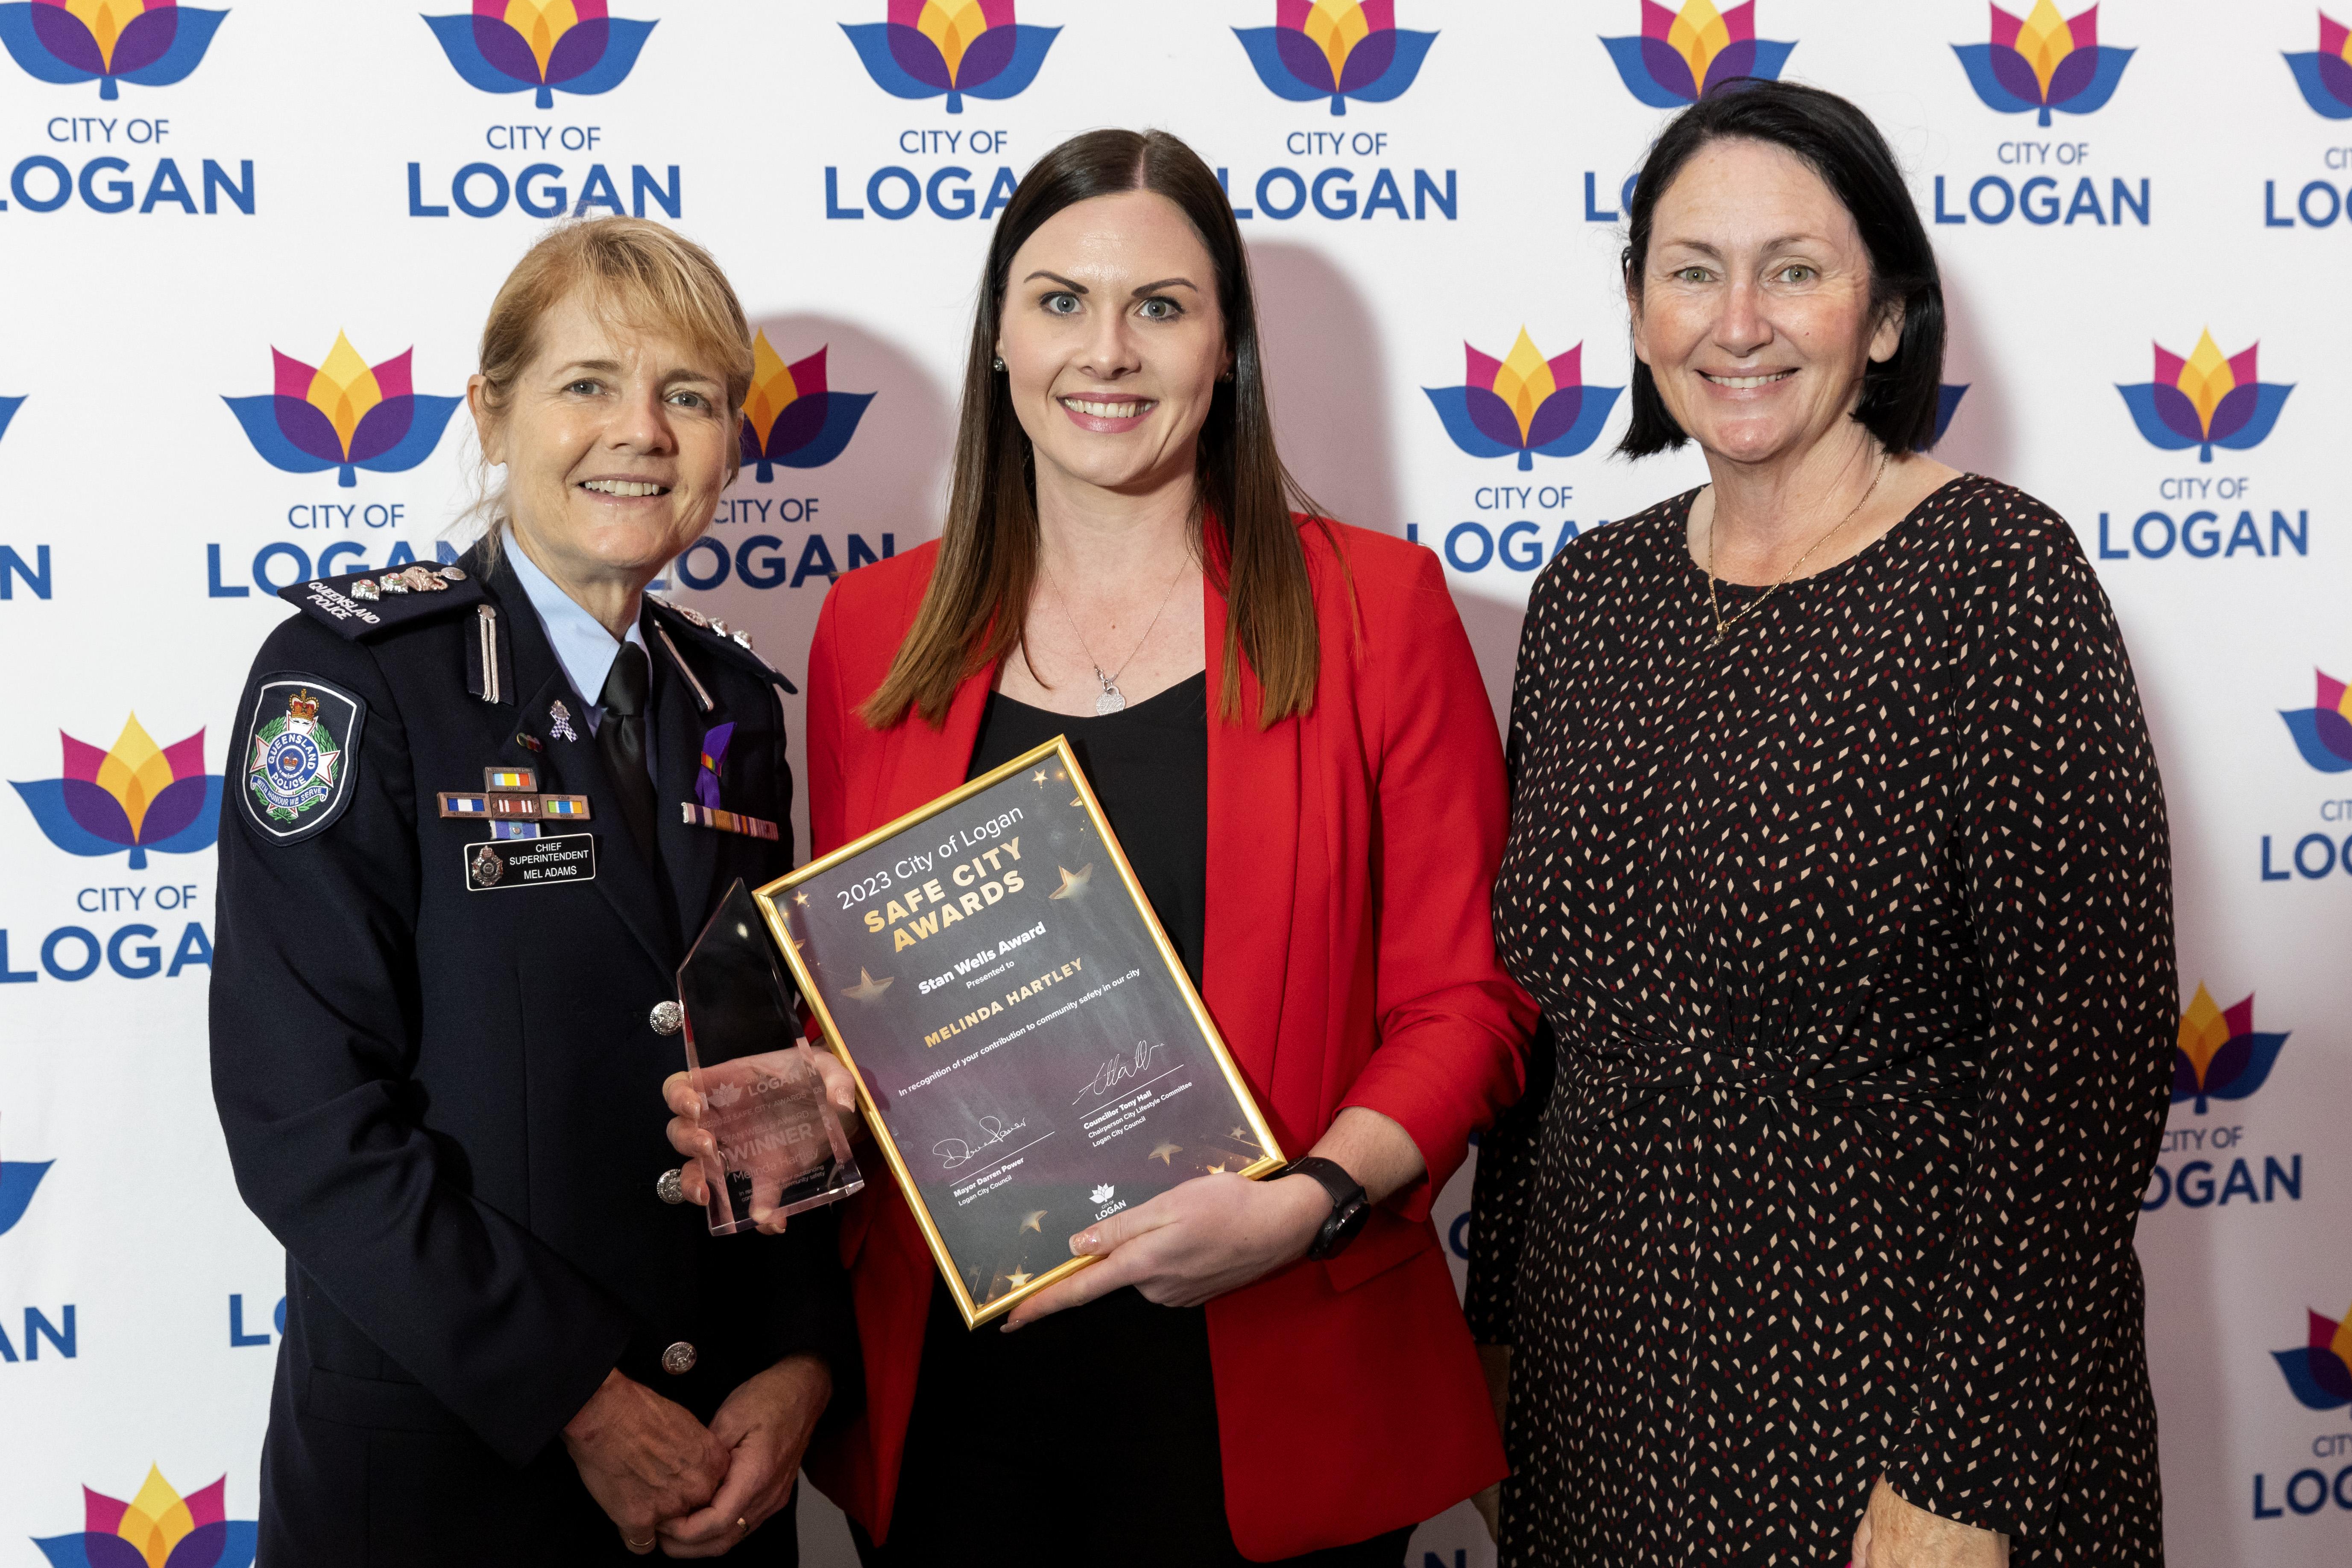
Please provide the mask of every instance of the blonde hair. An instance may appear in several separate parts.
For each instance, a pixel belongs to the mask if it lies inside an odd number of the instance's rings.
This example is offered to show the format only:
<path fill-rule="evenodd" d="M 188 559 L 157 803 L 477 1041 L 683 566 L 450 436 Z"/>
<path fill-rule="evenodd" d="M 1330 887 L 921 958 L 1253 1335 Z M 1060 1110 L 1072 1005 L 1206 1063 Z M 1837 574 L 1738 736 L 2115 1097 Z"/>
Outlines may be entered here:
<path fill-rule="evenodd" d="M 494 418 L 503 413 L 517 382 L 539 352 L 541 323 L 562 300 L 585 289 L 593 307 L 623 321 L 675 334 L 699 357 L 723 368 L 730 419 L 739 417 L 753 374 L 752 332 L 737 294 L 718 264 L 704 248 L 660 224 L 641 218 L 613 216 L 563 223 L 535 243 L 511 270 L 493 299 L 479 343 L 478 372 L 485 380 L 483 404 Z M 451 527 L 454 533 L 478 523 L 486 551 L 494 562 L 509 512 L 504 487 L 490 487 L 487 460 L 478 459 L 475 499 Z M 740 448 L 730 448 L 730 478 L 740 460 Z"/>

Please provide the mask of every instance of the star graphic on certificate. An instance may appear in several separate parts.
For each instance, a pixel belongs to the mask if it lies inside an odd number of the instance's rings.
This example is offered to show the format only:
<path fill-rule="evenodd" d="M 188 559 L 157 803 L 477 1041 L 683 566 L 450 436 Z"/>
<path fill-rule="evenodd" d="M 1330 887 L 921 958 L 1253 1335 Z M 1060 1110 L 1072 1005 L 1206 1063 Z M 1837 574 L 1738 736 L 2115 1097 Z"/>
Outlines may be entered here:
<path fill-rule="evenodd" d="M 1033 780 L 1042 788 L 1047 780 L 1047 774 L 1041 768 L 1033 773 Z"/>
<path fill-rule="evenodd" d="M 1181 1151 L 1181 1146 L 1164 1141 L 1152 1149 L 1146 1158 L 1160 1158 L 1164 1166 L 1171 1164 L 1171 1155 Z"/>
<path fill-rule="evenodd" d="M 1004 1276 L 1007 1286 L 1012 1289 L 1017 1290 L 1026 1285 L 1034 1276 L 1023 1270 L 1016 1270 Z"/>
<path fill-rule="evenodd" d="M 1243 1127 L 1236 1127 L 1231 1131 L 1230 1136 L 1236 1140 L 1242 1141 L 1246 1143 L 1253 1142 L 1247 1129 Z"/>
<path fill-rule="evenodd" d="M 1228 1168 L 1225 1163 L 1222 1160 L 1205 1166 L 1205 1174 L 1225 1174 Z"/>
<path fill-rule="evenodd" d="M 794 896 L 796 904 L 802 907 L 806 907 L 810 902 L 805 891 L 796 892 Z"/>
<path fill-rule="evenodd" d="M 863 1002 L 875 1000 L 894 983 L 894 978 L 888 976 L 877 980 L 862 966 L 860 971 L 860 985 L 845 988 L 843 995 Z"/>
<path fill-rule="evenodd" d="M 1049 900 L 1063 900 L 1076 895 L 1084 890 L 1090 879 L 1092 865 L 1088 863 L 1075 873 L 1065 868 L 1056 866 L 1061 877 L 1061 885 L 1048 894 Z"/>
<path fill-rule="evenodd" d="M 1074 797 L 1070 804 L 1075 807 L 1078 807 L 1083 808 L 1086 802 L 1083 797 Z"/>
<path fill-rule="evenodd" d="M 1022 1231 L 1037 1231 L 1042 1235 L 1042 1219 L 1048 1211 L 1039 1210 L 1027 1213 L 1018 1229 Z"/>

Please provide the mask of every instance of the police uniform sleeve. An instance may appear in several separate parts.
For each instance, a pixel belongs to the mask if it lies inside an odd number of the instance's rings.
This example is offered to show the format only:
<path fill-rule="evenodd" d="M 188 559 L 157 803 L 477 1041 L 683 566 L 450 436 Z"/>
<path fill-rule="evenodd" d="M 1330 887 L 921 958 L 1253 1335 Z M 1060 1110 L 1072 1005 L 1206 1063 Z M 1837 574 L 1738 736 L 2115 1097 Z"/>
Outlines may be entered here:
<path fill-rule="evenodd" d="M 449 1156 L 422 1127 L 408 1065 L 424 1011 L 415 934 L 420 885 L 406 724 L 370 651 L 298 615 L 268 640 L 244 691 L 219 839 L 219 928 L 209 1012 L 215 1093 L 240 1194 L 302 1269 L 373 1342 L 505 1458 L 520 1465 L 557 1436 L 621 1356 L 630 1328 L 623 1307 L 513 1219 L 476 1200 L 446 1167 Z"/>

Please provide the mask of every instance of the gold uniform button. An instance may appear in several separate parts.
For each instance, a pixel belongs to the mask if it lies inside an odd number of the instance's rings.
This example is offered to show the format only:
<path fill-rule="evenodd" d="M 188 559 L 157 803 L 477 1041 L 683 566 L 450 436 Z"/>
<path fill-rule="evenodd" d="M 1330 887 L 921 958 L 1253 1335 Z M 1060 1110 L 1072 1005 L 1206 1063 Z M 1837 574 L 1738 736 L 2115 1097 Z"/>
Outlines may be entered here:
<path fill-rule="evenodd" d="M 658 1035 L 668 1036 L 677 1033 L 683 1023 L 683 1010 L 678 1001 L 665 999 L 655 1004 L 650 1011 L 648 1020 L 650 1026 Z"/>
<path fill-rule="evenodd" d="M 697 1348 L 689 1342 L 679 1341 L 668 1345 L 661 1355 L 661 1364 L 666 1372 L 674 1375 L 681 1375 L 692 1370 L 698 1360 Z"/>

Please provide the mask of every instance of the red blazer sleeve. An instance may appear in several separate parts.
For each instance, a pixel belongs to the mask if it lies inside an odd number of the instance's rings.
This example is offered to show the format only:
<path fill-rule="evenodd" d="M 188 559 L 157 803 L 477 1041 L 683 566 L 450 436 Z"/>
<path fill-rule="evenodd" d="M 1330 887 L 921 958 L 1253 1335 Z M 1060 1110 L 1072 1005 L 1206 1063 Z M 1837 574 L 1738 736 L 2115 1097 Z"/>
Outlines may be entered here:
<path fill-rule="evenodd" d="M 1532 1001 L 1501 970 L 1493 949 L 1491 896 L 1507 826 L 1507 798 L 1500 745 L 1481 675 L 1434 553 L 1415 546 L 1402 588 L 1360 594 L 1365 618 L 1359 695 L 1366 736 L 1376 747 L 1377 825 L 1372 873 L 1379 934 L 1375 1006 L 1380 1042 L 1341 1103 L 1379 1111 L 1402 1126 L 1423 1155 L 1428 1179 L 1394 1200 L 1406 1218 L 1418 1221 L 1463 1160 L 1471 1133 L 1491 1124 L 1523 1088 L 1523 1048 L 1536 1017 Z"/>
<path fill-rule="evenodd" d="M 812 861 L 847 841 L 845 796 L 845 729 L 853 720 L 843 684 L 836 613 L 842 596 L 838 590 L 827 592 L 812 642 L 807 670 L 809 691 L 806 702 L 807 799 L 810 815 Z"/>

